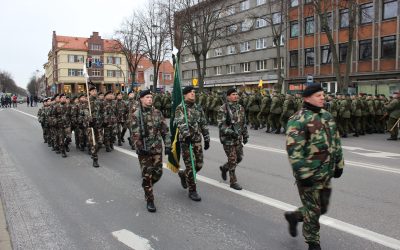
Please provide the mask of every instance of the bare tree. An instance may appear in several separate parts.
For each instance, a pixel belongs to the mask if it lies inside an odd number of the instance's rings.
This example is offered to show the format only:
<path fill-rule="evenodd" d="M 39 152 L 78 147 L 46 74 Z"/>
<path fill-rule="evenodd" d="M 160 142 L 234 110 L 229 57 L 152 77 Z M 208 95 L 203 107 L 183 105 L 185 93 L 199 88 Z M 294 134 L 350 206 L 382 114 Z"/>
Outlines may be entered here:
<path fill-rule="evenodd" d="M 139 25 L 143 28 L 144 49 L 153 66 L 153 91 L 156 91 L 157 87 L 159 70 L 162 63 L 166 58 L 170 52 L 170 39 L 168 16 L 168 12 L 163 10 L 161 2 L 154 0 L 150 0 L 148 6 L 139 14 L 138 19 Z"/>
<path fill-rule="evenodd" d="M 342 1 L 335 2 L 327 0 L 313 0 L 312 2 L 315 12 L 319 18 L 321 29 L 326 35 L 329 42 L 330 50 L 332 54 L 332 60 L 334 73 L 338 86 L 338 92 L 347 91 L 350 81 L 349 77 L 351 68 L 353 45 L 354 32 L 356 28 L 357 24 L 357 18 L 358 14 L 362 15 L 366 15 L 366 13 L 359 13 L 359 6 L 356 0 L 352 0 Z M 344 28 L 348 30 L 348 37 L 346 58 L 345 65 L 346 63 L 345 70 L 343 77 L 340 69 L 340 59 L 339 61 L 337 42 L 333 37 L 333 27 L 332 10 L 337 9 L 335 8 L 342 9 L 348 8 L 348 26 Z"/>
<path fill-rule="evenodd" d="M 137 21 L 139 16 L 138 12 L 134 12 L 132 16 L 124 20 L 120 30 L 116 31 L 115 35 L 118 42 L 115 49 L 121 51 L 124 55 L 127 61 L 129 71 L 132 83 L 136 82 L 136 75 L 137 69 L 141 59 L 146 55 L 144 44 L 144 30 L 141 26 Z"/>
<path fill-rule="evenodd" d="M 226 29 L 231 23 L 228 18 L 225 17 L 226 10 L 225 1 L 217 0 L 205 0 L 201 2 L 194 0 L 180 0 L 178 2 L 180 11 L 175 14 L 176 27 L 182 31 L 179 35 L 182 35 L 181 41 L 183 42 L 182 46 L 190 51 L 196 62 L 198 77 L 199 90 L 202 91 L 204 86 L 204 78 L 206 73 L 207 63 L 207 53 L 219 42 L 226 42 L 230 39 L 226 35 Z"/>
<path fill-rule="evenodd" d="M 0 71 L 0 91 L 4 93 L 9 93 L 7 92 L 16 93 L 22 95 L 26 94 L 26 91 L 23 89 L 17 86 L 10 73 L 9 73 L 5 71 Z"/>

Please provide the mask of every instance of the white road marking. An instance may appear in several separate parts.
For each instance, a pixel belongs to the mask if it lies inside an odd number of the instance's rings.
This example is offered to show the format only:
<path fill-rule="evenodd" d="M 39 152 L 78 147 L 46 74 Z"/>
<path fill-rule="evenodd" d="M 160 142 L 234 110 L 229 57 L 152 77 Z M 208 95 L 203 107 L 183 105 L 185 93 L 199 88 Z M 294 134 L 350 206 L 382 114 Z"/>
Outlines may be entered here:
<path fill-rule="evenodd" d="M 362 228 L 339 220 L 326 216 L 321 216 L 320 223 L 325 225 L 336 229 L 362 238 L 367 240 L 372 241 L 390 248 L 396 249 L 400 249 L 400 240 Z M 294 211 L 297 207 L 287 203 L 265 196 L 250 191 L 244 190 L 238 191 L 231 188 L 227 185 L 219 182 L 215 180 L 201 175 L 197 175 L 197 180 L 208 184 L 245 197 L 276 208 L 285 211 Z M 134 157 L 137 158 L 137 154 L 125 149 L 118 147 L 114 147 L 115 150 Z M 167 168 L 165 162 L 162 167 Z"/>
<path fill-rule="evenodd" d="M 320 223 L 336 229 L 371 241 L 393 249 L 400 249 L 400 240 L 395 239 L 345 222 L 326 216 L 321 216 Z M 225 190 L 259 202 L 285 211 L 289 211 L 297 208 L 290 204 L 246 190 L 237 191 L 232 189 L 228 186 L 210 178 L 199 175 L 197 175 L 197 180 Z M 112 233 L 115 237 L 126 245 L 134 249 L 140 250 L 143 249 L 152 249 L 149 244 L 145 245 L 151 248 L 133 248 L 138 246 L 129 244 L 135 244 L 136 241 L 148 243 L 148 240 L 134 234 L 127 230 L 123 229 Z M 388 167 L 358 162 L 346 161 L 346 164 L 349 165 L 371 169 L 395 173 L 400 173 L 400 170 Z M 286 150 L 260 146 L 252 144 L 246 144 L 245 147 L 278 153 L 286 154 Z M 114 147 L 115 150 L 120 152 L 137 158 L 137 154 L 125 149 L 118 147 Z M 37 119 L 37 117 L 18 110 L 17 111 L 32 117 Z M 162 167 L 166 168 L 166 164 L 164 162 Z M 219 141 L 218 139 L 212 138 L 213 141 Z"/>
<path fill-rule="evenodd" d="M 374 150 L 366 149 L 359 147 L 342 146 L 342 148 L 343 148 L 347 150 L 352 151 L 352 153 L 360 155 L 367 157 L 379 158 L 394 159 L 400 159 L 400 154 L 396 153 L 387 152 Z M 363 152 L 355 152 L 357 151 L 365 151 Z"/>
<path fill-rule="evenodd" d="M 37 116 L 33 115 L 30 114 L 16 109 L 14 108 L 11 109 L 15 111 L 16 111 L 31 117 L 37 119 Z"/>
<path fill-rule="evenodd" d="M 116 239 L 124 244 L 129 247 L 135 250 L 154 250 L 151 246 L 149 240 L 135 234 L 125 229 L 120 230 L 112 232 L 112 234 Z"/>
<path fill-rule="evenodd" d="M 95 204 L 97 203 L 93 201 L 93 198 L 89 198 L 91 199 L 86 200 L 86 204 Z"/>

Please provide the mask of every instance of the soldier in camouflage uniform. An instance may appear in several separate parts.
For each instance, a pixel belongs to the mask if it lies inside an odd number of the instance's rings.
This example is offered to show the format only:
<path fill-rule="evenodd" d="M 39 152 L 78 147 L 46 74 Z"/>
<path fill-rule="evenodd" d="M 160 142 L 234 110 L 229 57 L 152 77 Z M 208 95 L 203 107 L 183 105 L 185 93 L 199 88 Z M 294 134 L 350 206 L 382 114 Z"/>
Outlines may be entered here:
<path fill-rule="evenodd" d="M 361 116 L 362 118 L 361 101 L 357 98 L 358 97 L 354 95 L 350 98 L 352 99 L 351 108 L 351 112 L 352 122 L 354 126 L 354 135 L 352 136 L 358 137 L 361 133 L 362 135 L 361 128 Z"/>
<path fill-rule="evenodd" d="M 53 151 L 60 153 L 59 148 L 57 142 L 57 120 L 55 114 L 55 107 L 59 102 L 59 98 L 58 94 L 55 94 L 51 100 L 48 116 L 49 125 L 50 129 L 50 139 L 52 150 Z"/>
<path fill-rule="evenodd" d="M 242 188 L 240 184 L 238 184 L 235 171 L 237 166 L 243 159 L 243 144 L 247 144 L 249 136 L 245 122 L 245 112 L 243 107 L 238 102 L 238 95 L 236 89 L 232 88 L 227 90 L 227 100 L 220 108 L 218 114 L 218 124 L 220 141 L 228 158 L 228 162 L 221 166 L 220 167 L 222 180 L 227 180 L 227 172 L 229 172 L 230 182 L 230 187 L 237 190 L 241 190 Z"/>
<path fill-rule="evenodd" d="M 259 126 L 259 122 L 257 118 L 258 113 L 260 112 L 260 108 L 261 98 L 259 92 L 256 90 L 253 95 L 250 96 L 247 105 L 247 107 L 249 114 L 248 116 L 251 127 L 252 128 L 256 130 L 258 130 Z"/>
<path fill-rule="evenodd" d="M 376 133 L 377 131 L 375 121 L 375 115 L 376 111 L 375 104 L 374 100 L 371 94 L 369 94 L 366 99 L 368 109 L 367 124 L 368 129 L 369 133 Z"/>
<path fill-rule="evenodd" d="M 276 91 L 274 91 L 271 103 L 271 107 L 270 111 L 269 118 L 268 118 L 272 128 L 272 131 L 270 132 L 275 132 L 276 134 L 280 134 L 281 126 L 280 121 L 280 117 L 283 109 L 282 108 L 282 103 L 280 99 L 279 93 Z"/>
<path fill-rule="evenodd" d="M 194 166 L 197 174 L 201 169 L 203 165 L 202 136 L 204 140 L 204 150 L 208 149 L 210 145 L 210 138 L 203 110 L 199 105 L 195 104 L 195 92 L 193 86 L 186 86 L 182 92 L 184 96 L 184 102 L 177 106 L 175 113 L 175 119 L 174 121 L 179 130 L 179 139 L 181 146 L 182 157 L 185 165 L 185 170 L 180 170 L 178 174 L 181 180 L 181 184 L 183 188 L 189 187 L 189 198 L 195 201 L 201 201 L 201 197 L 198 195 L 192 169 L 192 164 L 189 150 L 190 146 L 193 148 L 193 156 Z M 186 106 L 187 124 L 185 118 L 184 105 Z"/>
<path fill-rule="evenodd" d="M 96 123 L 97 123 L 96 127 L 97 132 L 96 133 L 96 138 L 97 144 L 99 148 L 102 148 L 104 141 L 104 129 L 102 125 L 103 117 L 103 111 L 105 99 L 105 97 L 104 93 L 100 92 L 99 92 L 95 103 L 98 108 L 98 112 L 99 111 L 96 115 Z"/>
<path fill-rule="evenodd" d="M 110 91 L 109 91 L 105 93 L 105 98 L 102 115 L 103 114 L 104 142 L 104 144 L 106 148 L 106 152 L 111 152 L 112 149 L 114 149 L 113 145 L 116 139 L 116 135 L 117 117 L 114 98 L 114 94 Z"/>
<path fill-rule="evenodd" d="M 162 175 L 162 140 L 164 143 L 165 151 L 165 155 L 169 155 L 171 146 L 169 129 L 161 112 L 152 106 L 152 95 L 149 89 L 140 92 L 141 107 L 134 112 L 132 119 L 132 141 L 134 141 L 136 145 L 136 150 L 138 157 L 142 174 L 142 185 L 147 203 L 147 208 L 149 212 L 156 212 L 156 208 L 154 204 L 153 186 L 158 181 L 159 181 Z"/>
<path fill-rule="evenodd" d="M 85 94 L 80 94 L 78 98 L 79 102 L 77 105 L 77 112 L 78 112 L 77 116 L 77 120 L 75 129 L 75 133 L 77 134 L 79 145 L 79 149 L 80 151 L 84 151 L 88 141 L 88 139 L 86 135 L 87 125 L 84 120 L 84 114 L 85 114 L 84 110 L 87 110 L 88 113 L 88 103 L 87 98 Z"/>
<path fill-rule="evenodd" d="M 131 124 L 133 115 L 136 110 L 138 105 L 137 101 L 135 97 L 135 93 L 131 90 L 128 94 L 128 110 L 127 123 L 127 127 L 129 131 L 129 135 L 128 140 L 132 150 L 135 150 L 135 145 L 133 141 L 132 143 L 131 136 L 132 138 Z"/>
<path fill-rule="evenodd" d="M 257 118 L 259 122 L 261 127 L 260 127 L 261 129 L 267 127 L 267 128 L 266 132 L 269 133 L 270 129 L 270 125 L 268 121 L 268 118 L 270 110 L 271 103 L 271 99 L 270 95 L 268 91 L 266 91 L 264 96 L 262 97 L 261 102 L 260 111 L 258 115 L 257 114 Z"/>
<path fill-rule="evenodd" d="M 339 110 L 340 122 L 342 126 L 341 136 L 346 139 L 349 132 L 349 126 L 351 115 L 351 103 L 350 96 L 347 94 L 346 94 L 344 99 L 343 97 L 339 104 Z"/>
<path fill-rule="evenodd" d="M 283 102 L 283 106 L 282 113 L 280 118 L 280 122 L 284 130 L 285 131 L 286 131 L 286 127 L 288 120 L 296 111 L 296 105 L 294 99 L 294 98 L 291 94 L 287 94 L 286 97 L 285 101 Z"/>
<path fill-rule="evenodd" d="M 376 109 L 375 120 L 375 122 L 377 130 L 378 133 L 382 133 L 383 135 L 385 126 L 384 123 L 385 123 L 383 115 L 384 115 L 384 107 L 383 102 L 380 97 L 380 95 L 376 95 L 374 100 Z"/>
<path fill-rule="evenodd" d="M 75 143 L 77 149 L 79 149 L 80 144 L 81 144 L 79 140 L 79 131 L 78 133 L 79 127 L 78 121 L 79 113 L 79 98 L 75 97 L 73 97 L 72 100 L 72 102 L 70 106 L 71 122 L 71 131 L 74 131 Z"/>
<path fill-rule="evenodd" d="M 117 95 L 117 99 L 115 103 L 116 105 L 117 125 L 117 130 L 118 146 L 122 146 L 122 142 L 123 144 L 125 142 L 124 138 L 127 128 L 128 108 L 128 107 L 127 103 L 123 100 L 122 96 L 123 97 L 121 92 L 120 91 Z"/>
<path fill-rule="evenodd" d="M 170 118 L 171 106 L 171 96 L 170 92 L 167 91 L 164 95 L 162 101 L 162 112 L 165 118 Z"/>
<path fill-rule="evenodd" d="M 397 141 L 398 137 L 399 126 L 393 128 L 393 127 L 400 117 L 400 92 L 395 92 L 393 95 L 393 99 L 386 105 L 384 107 L 387 111 L 389 115 L 389 118 L 387 127 L 391 136 L 386 140 L 392 140 Z"/>
<path fill-rule="evenodd" d="M 299 111 L 289 120 L 286 133 L 287 137 L 286 143 L 289 160 L 292 166 L 293 174 L 296 180 L 299 193 L 303 206 L 292 212 L 286 212 L 285 217 L 289 224 L 289 234 L 294 237 L 297 236 L 297 222 L 303 222 L 303 235 L 309 246 L 309 250 L 321 249 L 319 231 L 320 228 L 319 219 L 321 215 L 326 213 L 328 206 L 331 193 L 331 177 L 338 178 L 343 174 L 344 161 L 342 153 L 340 137 L 337 131 L 336 124 L 331 114 L 322 108 L 324 105 L 324 95 L 323 90 L 319 84 L 311 84 L 303 91 L 304 101 L 304 107 Z"/>
<path fill-rule="evenodd" d="M 38 120 L 41 125 L 43 134 L 44 143 L 47 143 L 48 132 L 46 122 L 46 117 L 45 110 L 48 105 L 47 101 L 48 99 L 49 98 L 45 98 L 43 101 L 43 106 L 39 109 L 37 114 Z"/>
<path fill-rule="evenodd" d="M 89 86 L 89 95 L 90 111 L 88 106 L 80 110 L 80 111 L 83 116 L 83 121 L 85 125 L 86 129 L 86 137 L 88 140 L 89 146 L 88 144 L 90 154 L 93 161 L 93 167 L 97 168 L 99 167 L 98 160 L 98 154 L 97 154 L 99 146 L 99 141 L 102 139 L 100 133 L 102 129 L 103 115 L 103 106 L 102 101 L 97 99 L 97 92 L 96 87 L 92 85 L 93 86 Z"/>
<path fill-rule="evenodd" d="M 66 153 L 66 149 L 70 140 L 68 137 L 70 133 L 70 120 L 71 122 L 70 113 L 68 107 L 66 103 L 66 97 L 63 93 L 59 95 L 60 99 L 60 103 L 56 104 L 54 112 L 55 112 L 55 118 L 57 122 L 57 131 L 56 140 L 58 145 L 59 151 L 60 151 L 63 158 L 67 157 Z"/>

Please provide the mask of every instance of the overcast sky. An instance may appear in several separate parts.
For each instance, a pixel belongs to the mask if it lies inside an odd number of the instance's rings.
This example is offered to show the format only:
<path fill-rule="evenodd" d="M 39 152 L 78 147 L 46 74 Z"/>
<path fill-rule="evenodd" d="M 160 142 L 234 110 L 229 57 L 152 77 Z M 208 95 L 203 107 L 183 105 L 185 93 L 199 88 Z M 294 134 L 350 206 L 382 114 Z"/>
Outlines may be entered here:
<path fill-rule="evenodd" d="M 54 30 L 59 35 L 85 37 L 90 37 L 93 31 L 97 31 L 104 38 L 111 38 L 115 30 L 119 28 L 124 18 L 128 17 L 132 14 L 134 9 L 140 8 L 147 4 L 147 0 L 71 0 L 67 1 L 51 0 L 14 0 L 10 1 L 2 1 L 0 9 L 0 70 L 10 72 L 18 86 L 25 88 L 31 76 L 38 70 L 44 73 L 43 64 L 47 62 L 47 53 L 51 50 L 52 36 Z"/>

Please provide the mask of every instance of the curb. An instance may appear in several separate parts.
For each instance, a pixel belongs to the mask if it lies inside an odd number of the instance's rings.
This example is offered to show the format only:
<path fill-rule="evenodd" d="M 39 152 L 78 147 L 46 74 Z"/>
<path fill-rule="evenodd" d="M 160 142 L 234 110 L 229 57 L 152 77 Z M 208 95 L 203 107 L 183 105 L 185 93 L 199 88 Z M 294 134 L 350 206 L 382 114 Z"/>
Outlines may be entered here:
<path fill-rule="evenodd" d="M 4 209 L 3 208 L 2 201 L 0 198 L 0 249 L 5 250 L 12 250 L 10 238 L 9 233 L 7 229 L 7 225 L 5 217 Z"/>

